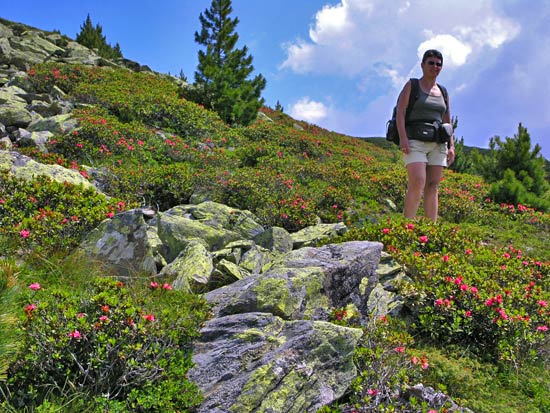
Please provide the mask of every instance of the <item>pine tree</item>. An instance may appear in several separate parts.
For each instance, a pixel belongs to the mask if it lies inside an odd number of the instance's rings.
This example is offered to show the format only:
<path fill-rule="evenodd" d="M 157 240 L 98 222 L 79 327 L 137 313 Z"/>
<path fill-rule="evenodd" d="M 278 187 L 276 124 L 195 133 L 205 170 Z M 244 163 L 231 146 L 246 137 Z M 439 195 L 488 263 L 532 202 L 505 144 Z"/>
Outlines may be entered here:
<path fill-rule="evenodd" d="M 98 54 L 103 57 L 109 59 L 113 59 L 122 57 L 122 53 L 118 42 L 113 48 L 107 43 L 106 38 L 102 33 L 102 27 L 98 24 L 94 27 L 89 13 L 84 23 L 80 28 L 80 32 L 77 34 L 76 41 L 86 47 L 97 50 Z"/>
<path fill-rule="evenodd" d="M 507 137 L 503 140 L 498 136 L 491 138 L 489 146 L 490 150 L 488 155 L 482 157 L 476 153 L 473 159 L 475 167 L 488 182 L 492 183 L 491 194 L 495 201 L 500 202 L 521 203 L 547 211 L 550 207 L 549 194 L 550 186 L 546 175 L 544 159 L 541 155 L 541 147 L 537 143 L 532 149 L 530 135 L 525 127 L 520 123 L 518 127 L 518 132 L 513 138 Z"/>
<path fill-rule="evenodd" d="M 261 93 L 267 83 L 261 74 L 249 80 L 249 76 L 253 73 L 252 58 L 246 46 L 240 49 L 235 47 L 240 36 L 234 31 L 239 22 L 238 18 L 232 19 L 228 16 L 232 13 L 231 0 L 212 0 L 211 7 L 199 16 L 202 27 L 200 33 L 195 31 L 195 41 L 206 49 L 198 52 L 199 63 L 195 75 L 195 87 L 192 99 L 217 112 L 224 121 L 230 124 L 248 125 L 256 118 L 258 109 L 265 103 Z"/>

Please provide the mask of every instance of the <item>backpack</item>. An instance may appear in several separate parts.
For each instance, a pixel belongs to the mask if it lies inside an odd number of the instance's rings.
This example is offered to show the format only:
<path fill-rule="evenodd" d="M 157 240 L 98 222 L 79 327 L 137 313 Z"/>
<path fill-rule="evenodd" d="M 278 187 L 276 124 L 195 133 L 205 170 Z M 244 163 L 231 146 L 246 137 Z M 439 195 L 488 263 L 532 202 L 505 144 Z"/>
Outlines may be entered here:
<path fill-rule="evenodd" d="M 399 134 L 398 134 L 396 118 L 397 105 L 393 108 L 392 118 L 386 123 L 386 140 L 394 143 L 398 146 L 400 143 Z M 409 101 L 406 109 L 405 118 L 405 125 L 407 122 L 410 114 L 412 110 L 414 104 L 419 97 L 419 92 L 420 88 L 419 83 L 419 79 L 415 78 L 410 78 L 411 86 L 411 91 L 409 97 Z M 448 98 L 447 91 L 445 87 L 439 84 L 437 84 L 441 91 L 445 102 L 445 105 L 448 106 Z"/>

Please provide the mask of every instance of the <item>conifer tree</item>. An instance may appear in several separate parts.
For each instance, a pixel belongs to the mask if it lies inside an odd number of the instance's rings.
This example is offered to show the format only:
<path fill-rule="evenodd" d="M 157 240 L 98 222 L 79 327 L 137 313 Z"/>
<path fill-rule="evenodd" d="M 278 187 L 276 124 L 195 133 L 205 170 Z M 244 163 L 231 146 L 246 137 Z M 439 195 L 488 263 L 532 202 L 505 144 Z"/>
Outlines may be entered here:
<path fill-rule="evenodd" d="M 89 14 L 88 13 L 86 20 L 80 28 L 80 32 L 77 34 L 76 41 L 86 47 L 97 50 L 99 55 L 108 59 L 113 59 L 122 57 L 122 53 L 118 43 L 113 47 L 108 44 L 105 37 L 102 33 L 102 27 L 98 24 L 94 27 Z"/>
<path fill-rule="evenodd" d="M 261 95 L 266 83 L 265 79 L 261 74 L 251 79 L 249 77 L 253 71 L 252 58 L 246 46 L 240 49 L 235 47 L 240 36 L 234 31 L 239 22 L 238 18 L 229 18 L 232 11 L 231 0 L 212 0 L 211 7 L 198 16 L 202 26 L 200 33 L 195 31 L 195 41 L 205 48 L 198 53 L 199 62 L 195 74 L 195 87 L 192 99 L 217 112 L 224 121 L 230 124 L 248 125 L 256 118 L 258 109 L 263 105 L 264 101 Z"/>
<path fill-rule="evenodd" d="M 518 127 L 518 132 L 513 138 L 507 137 L 503 140 L 497 136 L 490 140 L 490 152 L 483 160 L 480 155 L 476 155 L 473 159 L 477 169 L 487 181 L 493 183 L 491 190 L 491 195 L 497 202 L 523 203 L 547 211 L 550 207 L 549 193 L 550 187 L 546 173 L 544 159 L 541 154 L 541 147 L 537 144 L 532 148 L 530 135 L 525 127 L 520 123 Z"/>

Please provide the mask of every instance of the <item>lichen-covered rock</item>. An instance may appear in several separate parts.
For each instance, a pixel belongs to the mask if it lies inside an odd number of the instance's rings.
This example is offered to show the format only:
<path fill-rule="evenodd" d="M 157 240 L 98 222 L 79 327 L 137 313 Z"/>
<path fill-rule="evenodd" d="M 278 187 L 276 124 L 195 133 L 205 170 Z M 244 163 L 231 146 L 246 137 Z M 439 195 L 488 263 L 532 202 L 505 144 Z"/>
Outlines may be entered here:
<path fill-rule="evenodd" d="M 190 239 L 202 238 L 208 246 L 210 251 L 221 249 L 227 244 L 240 238 L 238 233 L 218 227 L 213 227 L 202 222 L 188 217 L 183 213 L 181 208 L 176 207 L 162 213 L 159 213 L 158 222 L 159 235 L 167 249 L 167 261 L 172 261 L 188 244 Z"/>
<path fill-rule="evenodd" d="M 294 249 L 315 245 L 319 242 L 328 240 L 337 236 L 342 235 L 348 231 L 348 229 L 344 223 L 336 223 L 334 224 L 319 224 L 304 228 L 297 232 L 291 234 Z"/>
<path fill-rule="evenodd" d="M 343 327 L 320 321 L 285 321 L 271 314 L 261 313 L 247 313 L 212 319 L 206 323 L 201 332 L 201 338 L 195 345 L 193 359 L 196 365 L 188 372 L 188 377 L 198 385 L 204 393 L 205 399 L 198 411 L 202 413 L 239 412 L 257 413 L 278 412 L 295 413 L 314 412 L 342 396 L 356 374 L 353 358 L 354 349 L 362 334 L 362 330 Z"/>
<path fill-rule="evenodd" d="M 37 176 L 47 176 L 54 180 L 62 183 L 65 182 L 77 185 L 82 185 L 86 188 L 95 188 L 92 184 L 77 171 L 65 168 L 59 165 L 55 165 L 41 164 L 26 156 L 14 151 L 6 151 L 0 150 L 0 170 L 9 170 L 15 176 L 20 179 L 30 180 Z"/>
<path fill-rule="evenodd" d="M 21 103 L 13 103 L 9 102 L 11 103 L 0 104 L 0 123 L 1 123 L 7 126 L 20 127 L 26 127 L 32 120 L 32 116 L 30 112 L 26 109 L 26 105 Z"/>
<path fill-rule="evenodd" d="M 206 243 L 199 239 L 190 240 L 185 248 L 173 261 L 163 268 L 159 275 L 162 277 L 167 276 L 176 280 L 172 284 L 175 289 L 188 290 L 199 292 L 205 291 L 210 279 L 210 277 L 214 269 L 212 257 L 208 250 Z"/>
<path fill-rule="evenodd" d="M 132 276 L 142 274 L 157 275 L 157 261 L 156 257 L 159 242 L 154 231 L 151 231 L 145 220 L 142 209 L 134 209 L 116 215 L 111 219 L 104 220 L 99 226 L 89 233 L 81 244 L 77 254 L 84 254 L 100 261 L 116 270 L 121 276 Z"/>
<path fill-rule="evenodd" d="M 213 312 L 217 316 L 246 312 L 269 312 L 285 319 L 299 319 L 303 318 L 326 319 L 328 310 L 332 307 L 343 307 L 352 302 L 359 311 L 367 309 L 367 297 L 377 280 L 376 270 L 383 244 L 364 241 L 354 241 L 340 244 L 332 244 L 317 248 L 310 247 L 293 251 L 277 258 L 267 266 L 262 274 L 253 275 L 225 287 L 206 293 L 206 299 L 213 304 Z M 367 279 L 368 287 L 364 294 L 360 293 L 359 288 L 363 279 Z"/>
<path fill-rule="evenodd" d="M 273 252 L 283 254 L 288 252 L 293 249 L 293 241 L 291 235 L 284 228 L 278 227 L 272 227 L 254 237 L 253 239 L 255 243 Z"/>
<path fill-rule="evenodd" d="M 78 121 L 70 116 L 72 114 L 63 114 L 59 115 L 43 118 L 38 119 L 30 123 L 27 128 L 30 131 L 49 131 L 54 134 L 58 134 L 62 135 L 67 134 L 73 131 L 78 128 Z"/>
<path fill-rule="evenodd" d="M 225 205 L 210 201 L 206 201 L 196 205 L 190 205 L 180 206 L 173 208 L 175 214 L 177 210 L 181 214 L 190 214 L 194 219 L 214 228 L 221 228 L 235 232 L 243 239 L 251 239 L 258 234 L 264 231 L 263 226 L 256 222 L 256 219 L 250 211 L 236 209 Z"/>

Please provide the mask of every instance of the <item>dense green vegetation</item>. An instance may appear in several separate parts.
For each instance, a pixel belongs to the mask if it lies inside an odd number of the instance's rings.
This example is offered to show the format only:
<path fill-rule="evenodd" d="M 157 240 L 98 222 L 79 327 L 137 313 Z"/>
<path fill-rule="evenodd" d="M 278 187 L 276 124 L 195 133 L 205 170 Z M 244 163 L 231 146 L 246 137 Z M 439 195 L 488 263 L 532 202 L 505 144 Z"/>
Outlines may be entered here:
<path fill-rule="evenodd" d="M 208 312 L 200 297 L 186 296 L 146 281 L 137 273 L 135 284 L 119 284 L 97 265 L 65 260 L 68 252 L 99 222 L 117 212 L 145 204 L 163 210 L 189 201 L 192 195 L 208 194 L 209 199 L 253 212 L 266 225 L 277 225 L 293 231 L 318 222 L 346 222 L 352 230 L 337 242 L 354 239 L 380 240 L 413 280 L 401 288 L 411 312 L 406 329 L 398 320 L 372 320 L 375 327 L 365 336 L 356 357 L 360 375 L 346 401 L 326 409 L 336 412 L 352 406 L 360 411 L 429 411 L 421 406 L 407 407 L 389 399 L 396 387 L 420 382 L 437 387 L 476 412 L 550 412 L 547 357 L 550 322 L 550 254 L 548 250 L 550 215 L 527 204 L 494 201 L 491 183 L 480 176 L 447 170 L 441 183 L 440 222 L 406 221 L 401 217 L 406 177 L 397 149 L 337 134 L 291 118 L 279 110 L 261 109 L 272 121 L 258 120 L 248 126 L 228 126 L 217 114 L 183 98 L 183 92 L 172 78 L 120 69 L 47 64 L 30 67 L 27 80 L 36 93 L 49 92 L 55 85 L 83 104 L 74 112 L 81 129 L 68 136 L 55 136 L 45 154 L 29 148 L 16 149 L 43 163 L 59 164 L 79 171 L 85 178 L 98 180 L 108 198 L 69 184 L 61 185 L 44 178 L 22 183 L 2 174 L 0 182 L 0 319 L 0 387 L 5 411 L 150 411 L 189 411 L 201 398 L 193 385 L 182 381 L 190 362 L 188 346 Z M 164 359 L 166 370 L 149 384 L 138 373 L 130 386 L 105 397 L 107 387 L 132 370 L 136 361 L 149 366 Z M 109 382 L 87 382 L 73 363 L 85 363 L 106 371 Z M 100 363 L 115 347 L 124 348 L 125 360 L 110 360 L 117 367 Z M 129 328 L 129 318 L 146 335 L 117 335 L 122 328 Z M 354 324 L 353 316 L 335 310 L 334 322 Z M 547 199 L 547 193 L 536 193 L 537 200 Z"/>

